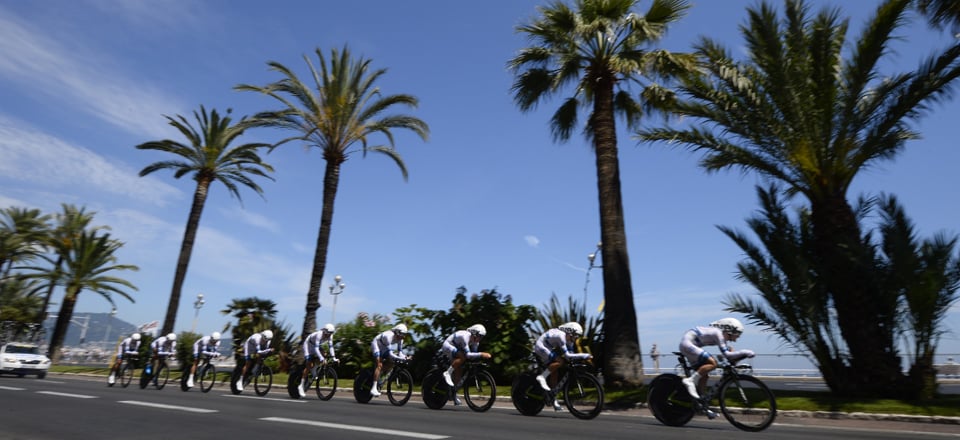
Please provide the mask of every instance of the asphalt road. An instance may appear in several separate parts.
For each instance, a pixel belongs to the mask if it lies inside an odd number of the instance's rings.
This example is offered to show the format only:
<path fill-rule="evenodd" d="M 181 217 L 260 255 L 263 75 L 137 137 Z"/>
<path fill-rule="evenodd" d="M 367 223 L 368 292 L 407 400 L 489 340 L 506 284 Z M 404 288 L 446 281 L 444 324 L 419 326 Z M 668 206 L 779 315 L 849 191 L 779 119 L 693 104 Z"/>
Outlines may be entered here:
<path fill-rule="evenodd" d="M 333 401 L 321 402 L 313 396 L 299 400 L 290 399 L 283 388 L 276 388 L 265 397 L 257 397 L 248 391 L 236 397 L 223 385 L 206 394 L 193 390 L 184 393 L 174 385 L 162 390 L 112 387 L 106 387 L 102 377 L 95 378 L 53 374 L 44 379 L 0 377 L 0 439 L 112 439 L 128 437 L 143 439 L 168 439 L 184 436 L 191 439 L 266 438 L 400 439 L 405 438 L 436 439 L 539 439 L 549 435 L 552 440 L 615 439 L 715 439 L 744 435 L 767 439 L 790 440 L 824 437 L 844 439 L 960 438 L 959 426 L 942 424 L 847 421 L 782 417 L 769 429 L 758 435 L 740 432 L 723 419 L 709 420 L 698 417 L 682 429 L 662 426 L 644 410 L 606 412 L 593 420 L 579 420 L 564 412 L 545 411 L 536 417 L 521 416 L 508 401 L 499 403 L 487 413 L 475 413 L 464 407 L 448 406 L 441 410 L 429 410 L 416 396 L 404 407 L 395 407 L 382 397 L 367 404 L 356 403 L 349 392 L 339 391 Z"/>

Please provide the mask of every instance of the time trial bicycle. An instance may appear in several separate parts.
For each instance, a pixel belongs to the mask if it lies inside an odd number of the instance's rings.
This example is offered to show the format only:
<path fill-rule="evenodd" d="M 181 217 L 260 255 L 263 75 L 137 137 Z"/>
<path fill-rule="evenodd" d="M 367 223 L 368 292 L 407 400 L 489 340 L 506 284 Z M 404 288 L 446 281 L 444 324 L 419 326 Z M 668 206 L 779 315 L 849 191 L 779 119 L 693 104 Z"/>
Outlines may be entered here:
<path fill-rule="evenodd" d="M 151 382 L 158 390 L 162 390 L 166 385 L 169 379 L 170 372 L 166 361 L 167 355 L 158 355 L 155 367 L 152 361 L 149 362 L 142 372 L 139 385 L 141 389 L 145 389 Z"/>
<path fill-rule="evenodd" d="M 116 378 L 124 389 L 132 383 L 139 358 L 135 355 L 128 354 L 123 357 L 122 362 L 117 372 Z M 108 375 L 108 386 L 111 386 L 115 385 L 109 381 L 109 373 Z"/>
<path fill-rule="evenodd" d="M 462 389 L 464 400 L 469 408 L 478 412 L 484 412 L 490 409 L 495 402 L 497 390 L 493 376 L 487 371 L 485 363 L 477 360 L 464 362 L 462 369 L 462 375 L 455 387 L 449 387 L 442 374 L 447 370 L 449 362 L 439 364 L 428 372 L 422 383 L 422 397 L 425 404 L 432 409 L 440 409 L 450 400 L 456 400 L 456 391 Z"/>
<path fill-rule="evenodd" d="M 760 379 L 752 375 L 751 365 L 733 363 L 722 356 L 717 356 L 722 377 L 701 394 L 701 400 L 693 399 L 682 382 L 683 376 L 669 373 L 659 375 L 650 382 L 648 394 L 648 406 L 657 420 L 668 426 L 684 426 L 696 414 L 706 415 L 712 419 L 716 415 L 709 406 L 718 405 L 721 413 L 734 426 L 741 430 L 753 432 L 761 431 L 769 427 L 775 420 L 777 413 L 776 401 L 773 393 Z M 679 352 L 674 352 L 686 377 L 690 377 L 697 368 L 688 364 L 686 357 Z"/>
<path fill-rule="evenodd" d="M 210 392 L 216 380 L 216 370 L 215 365 L 210 362 L 213 356 L 206 354 L 202 354 L 199 362 L 195 371 L 194 382 L 199 385 L 200 390 L 204 393 Z M 186 364 L 184 370 L 180 384 L 182 391 L 189 391 L 188 380 L 192 364 Z"/>
<path fill-rule="evenodd" d="M 262 397 L 269 393 L 271 389 L 273 381 L 273 373 L 271 367 L 263 362 L 267 356 L 257 356 L 249 362 L 254 362 L 247 370 L 242 383 L 245 390 L 252 381 L 254 388 L 255 394 Z M 242 371 L 242 364 L 235 367 L 230 380 L 230 386 L 232 394 L 241 394 L 243 390 L 237 388 L 236 383 Z"/>
<path fill-rule="evenodd" d="M 571 414 L 580 419 L 592 419 L 598 416 L 602 410 L 604 403 L 604 393 L 602 385 L 598 378 L 590 370 L 594 367 L 585 360 L 574 359 L 569 361 L 560 369 L 557 383 L 549 391 L 545 391 L 536 380 L 537 371 L 542 371 L 544 367 L 540 365 L 536 371 L 528 371 L 521 374 L 514 380 L 511 389 L 511 395 L 514 406 L 523 415 L 534 416 L 540 413 L 547 402 L 563 401 Z M 540 364 L 539 357 L 536 365 Z"/>
<path fill-rule="evenodd" d="M 409 358 L 405 360 L 395 360 L 393 366 L 384 380 L 382 373 L 383 384 L 379 387 L 387 396 L 390 402 L 396 406 L 402 406 L 408 402 L 412 394 L 414 384 L 412 375 L 406 367 Z M 360 403 L 368 403 L 373 397 L 371 393 L 373 385 L 373 368 L 365 368 L 359 372 L 354 382 L 354 396 L 356 401 Z"/>
<path fill-rule="evenodd" d="M 337 389 L 338 381 L 338 376 L 334 366 L 339 362 L 329 361 L 325 359 L 323 363 L 319 364 L 314 364 L 307 372 L 307 377 L 305 390 L 312 388 L 315 389 L 318 399 L 325 401 L 330 400 L 334 395 Z M 295 399 L 301 399 L 298 389 L 302 381 L 302 377 L 303 371 L 302 366 L 298 366 L 290 373 L 287 386 L 289 396 Z"/>

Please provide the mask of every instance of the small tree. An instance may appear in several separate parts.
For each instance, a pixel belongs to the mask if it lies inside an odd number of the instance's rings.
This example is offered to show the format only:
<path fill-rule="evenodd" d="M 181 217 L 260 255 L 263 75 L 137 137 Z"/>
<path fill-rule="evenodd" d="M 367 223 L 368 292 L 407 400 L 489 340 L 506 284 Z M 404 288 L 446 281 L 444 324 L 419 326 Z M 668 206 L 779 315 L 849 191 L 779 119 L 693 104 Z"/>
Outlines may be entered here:
<path fill-rule="evenodd" d="M 417 354 L 411 367 L 415 374 L 423 375 L 431 368 L 434 356 L 441 346 L 444 338 L 457 331 L 479 323 L 486 327 L 487 335 L 480 343 L 481 350 L 491 353 L 493 360 L 489 366 L 489 370 L 498 382 L 507 383 L 525 368 L 525 364 L 516 361 L 526 358 L 530 352 L 531 342 L 529 334 L 530 322 L 536 315 L 535 307 L 527 305 L 515 306 L 510 295 L 503 295 L 494 288 L 483 290 L 468 297 L 466 287 L 460 286 L 456 291 L 451 307 L 448 311 L 430 310 L 412 306 L 398 309 L 394 314 L 398 317 L 398 321 L 419 323 L 411 326 L 411 331 L 421 336 L 414 344 Z"/>

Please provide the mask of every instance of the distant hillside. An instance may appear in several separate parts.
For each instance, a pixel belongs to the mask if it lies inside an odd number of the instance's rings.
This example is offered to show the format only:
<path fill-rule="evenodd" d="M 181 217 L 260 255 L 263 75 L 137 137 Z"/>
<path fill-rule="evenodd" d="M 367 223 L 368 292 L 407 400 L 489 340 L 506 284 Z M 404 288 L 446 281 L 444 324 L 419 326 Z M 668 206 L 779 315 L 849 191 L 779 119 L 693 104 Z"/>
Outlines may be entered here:
<path fill-rule="evenodd" d="M 128 335 L 136 331 L 137 326 L 112 316 L 108 313 L 75 313 L 72 319 L 65 338 L 64 345 L 70 347 L 79 346 L 84 343 L 89 345 L 104 344 L 111 347 L 118 342 L 120 337 Z M 48 342 L 56 323 L 56 318 L 48 318 L 44 324 Z"/>

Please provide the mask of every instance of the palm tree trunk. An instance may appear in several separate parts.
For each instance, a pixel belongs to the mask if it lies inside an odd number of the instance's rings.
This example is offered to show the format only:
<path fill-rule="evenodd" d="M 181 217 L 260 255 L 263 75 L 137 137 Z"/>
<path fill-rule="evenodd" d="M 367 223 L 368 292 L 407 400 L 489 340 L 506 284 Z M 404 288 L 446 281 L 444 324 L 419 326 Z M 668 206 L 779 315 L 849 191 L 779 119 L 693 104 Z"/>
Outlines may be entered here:
<path fill-rule="evenodd" d="M 603 79 L 597 87 L 593 114 L 594 138 L 599 198 L 605 308 L 604 319 L 603 363 L 606 376 L 616 384 L 634 386 L 642 386 L 642 358 L 640 350 L 627 248 L 622 200 L 616 132 L 613 108 L 613 79 Z"/>
<path fill-rule="evenodd" d="M 48 356 L 51 360 L 51 364 L 57 364 L 61 357 L 60 351 L 63 345 L 65 338 L 80 291 L 72 292 L 68 289 L 63 299 L 48 349 Z"/>
<path fill-rule="evenodd" d="M 324 177 L 323 202 L 320 222 L 311 276 L 305 310 L 305 317 L 301 336 L 301 340 L 316 330 L 316 312 L 320 305 L 319 296 L 322 279 L 324 275 L 334 210 L 334 204 L 338 189 L 341 159 L 334 157 L 328 157 L 324 156 L 327 163 Z"/>
<path fill-rule="evenodd" d="M 47 310 L 56 285 L 56 278 L 49 280 L 49 285 L 47 289 L 42 306 L 37 315 L 37 323 L 42 326 L 47 317 Z M 63 260 L 63 256 L 58 256 L 58 257 L 52 271 L 59 273 Z"/>
<path fill-rule="evenodd" d="M 182 288 L 188 268 L 199 224 L 201 218 L 211 181 L 209 177 L 203 176 L 198 176 L 198 181 L 182 242 L 167 310 L 162 329 L 161 335 L 173 332 L 181 296 Z"/>
<path fill-rule="evenodd" d="M 860 229 L 854 213 L 842 195 L 812 203 L 812 218 L 814 227 L 816 251 L 820 259 L 822 273 L 837 312 L 837 322 L 847 346 L 850 363 L 835 383 L 839 384 L 841 388 L 833 390 L 842 395 L 881 396 L 885 395 L 894 396 L 899 395 L 904 378 L 895 344 L 896 302 L 882 296 L 883 289 L 878 288 L 871 269 L 872 259 L 861 243 Z"/>

